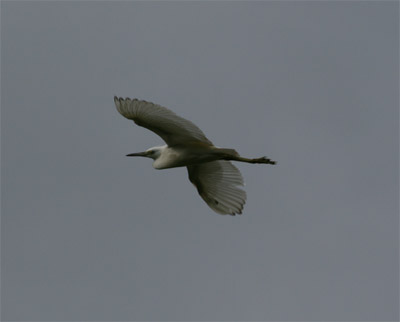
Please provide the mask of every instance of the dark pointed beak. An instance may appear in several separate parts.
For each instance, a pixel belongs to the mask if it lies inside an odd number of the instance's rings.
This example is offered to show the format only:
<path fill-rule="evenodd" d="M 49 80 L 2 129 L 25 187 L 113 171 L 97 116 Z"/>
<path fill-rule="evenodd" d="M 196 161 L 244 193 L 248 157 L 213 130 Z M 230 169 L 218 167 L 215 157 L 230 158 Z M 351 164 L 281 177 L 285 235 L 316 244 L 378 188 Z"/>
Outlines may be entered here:
<path fill-rule="evenodd" d="M 134 157 L 139 156 L 144 157 L 148 156 L 148 152 L 144 151 L 146 152 L 133 153 L 125 155 L 129 157 Z"/>

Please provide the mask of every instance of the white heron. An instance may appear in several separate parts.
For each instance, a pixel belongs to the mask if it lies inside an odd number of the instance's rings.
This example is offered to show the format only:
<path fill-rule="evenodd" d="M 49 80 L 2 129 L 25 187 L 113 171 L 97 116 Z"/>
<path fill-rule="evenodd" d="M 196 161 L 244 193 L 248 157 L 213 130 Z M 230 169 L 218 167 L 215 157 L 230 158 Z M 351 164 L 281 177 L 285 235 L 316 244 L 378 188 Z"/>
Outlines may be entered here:
<path fill-rule="evenodd" d="M 154 159 L 153 165 L 154 169 L 163 169 L 187 166 L 189 179 L 197 189 L 199 194 L 211 209 L 220 214 L 241 214 L 246 200 L 246 192 L 239 187 L 244 185 L 241 173 L 230 161 L 265 164 L 275 164 L 276 162 L 264 157 L 251 159 L 242 157 L 233 149 L 221 148 L 215 146 L 195 124 L 177 115 L 168 109 L 156 104 L 142 100 L 128 98 L 124 99 L 114 96 L 115 105 L 120 114 L 133 121 L 138 125 L 146 128 L 158 134 L 168 145 L 153 147 L 143 152 L 127 154 L 131 157 L 140 156 Z"/>

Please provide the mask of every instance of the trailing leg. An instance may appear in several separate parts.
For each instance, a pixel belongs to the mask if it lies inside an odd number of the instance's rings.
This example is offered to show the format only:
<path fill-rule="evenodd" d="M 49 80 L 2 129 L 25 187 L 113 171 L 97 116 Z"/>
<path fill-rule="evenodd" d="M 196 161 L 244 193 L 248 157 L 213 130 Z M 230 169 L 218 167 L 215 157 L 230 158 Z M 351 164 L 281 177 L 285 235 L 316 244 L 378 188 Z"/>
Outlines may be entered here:
<path fill-rule="evenodd" d="M 220 159 L 225 160 L 244 162 L 248 163 L 257 164 L 276 164 L 276 162 L 264 156 L 265 157 L 255 158 L 247 158 L 241 157 L 237 151 L 233 149 L 220 148 L 216 148 L 214 152 L 218 154 Z"/>
<path fill-rule="evenodd" d="M 233 159 L 233 160 L 237 161 L 250 163 L 255 164 L 276 164 L 276 162 L 264 156 L 265 157 L 255 158 L 246 158 L 239 156 Z"/>

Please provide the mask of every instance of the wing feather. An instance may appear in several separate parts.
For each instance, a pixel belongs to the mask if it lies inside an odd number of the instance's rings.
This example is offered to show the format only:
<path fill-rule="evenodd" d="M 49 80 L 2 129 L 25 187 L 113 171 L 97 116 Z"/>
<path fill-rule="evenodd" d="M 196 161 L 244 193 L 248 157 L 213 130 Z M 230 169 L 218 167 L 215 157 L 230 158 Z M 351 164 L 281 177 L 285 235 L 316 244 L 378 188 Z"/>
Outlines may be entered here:
<path fill-rule="evenodd" d="M 114 100 L 116 107 L 120 114 L 127 118 L 132 120 L 138 125 L 146 128 L 152 131 L 158 135 L 170 146 L 193 144 L 201 144 L 212 145 L 211 141 L 207 139 L 204 133 L 193 123 L 177 115 L 173 112 L 166 108 L 156 104 L 142 100 L 126 98 L 127 99 L 119 98 L 115 96 Z"/>
<path fill-rule="evenodd" d="M 244 205 L 246 201 L 246 192 L 238 186 L 243 186 L 243 179 L 240 172 L 230 161 L 220 160 L 194 165 L 188 166 L 189 179 L 196 187 L 203 200 L 216 212 L 220 214 L 231 214 L 229 215 L 241 214 Z"/>

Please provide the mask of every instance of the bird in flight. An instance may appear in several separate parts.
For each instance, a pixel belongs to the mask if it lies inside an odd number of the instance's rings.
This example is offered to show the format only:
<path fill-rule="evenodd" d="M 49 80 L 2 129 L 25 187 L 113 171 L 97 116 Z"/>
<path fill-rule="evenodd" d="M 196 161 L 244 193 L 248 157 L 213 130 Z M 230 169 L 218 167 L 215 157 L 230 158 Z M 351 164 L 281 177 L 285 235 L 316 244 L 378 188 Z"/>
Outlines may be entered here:
<path fill-rule="evenodd" d="M 242 157 L 233 149 L 216 147 L 195 124 L 177 115 L 168 109 L 156 104 L 142 100 L 126 98 L 125 99 L 114 96 L 114 102 L 119 113 L 128 119 L 133 120 L 137 125 L 147 128 L 160 136 L 168 145 L 153 147 L 143 152 L 127 154 L 131 157 L 140 156 L 154 159 L 153 165 L 154 169 L 163 169 L 187 166 L 189 180 L 197 189 L 199 194 L 209 207 L 219 214 L 226 215 L 241 214 L 246 200 L 246 192 L 239 187 L 244 185 L 241 173 L 230 161 L 237 161 L 258 164 L 275 164 L 276 162 L 266 157 L 255 158 L 251 159 Z"/>

